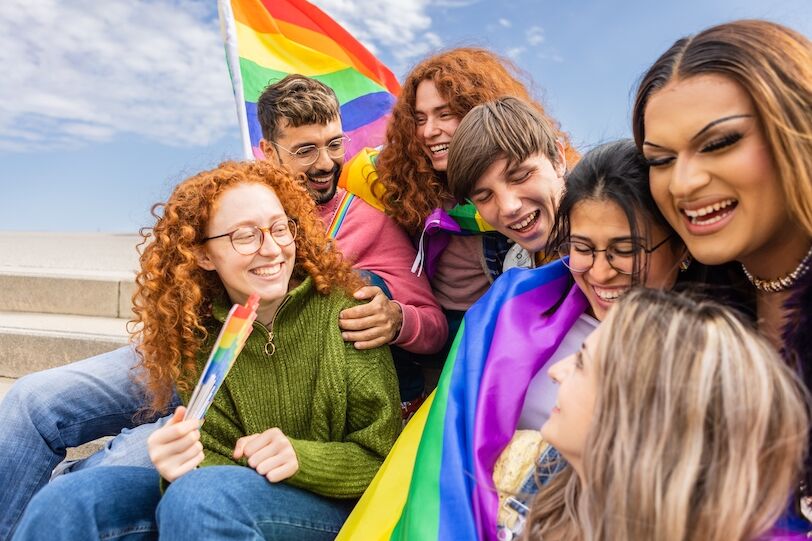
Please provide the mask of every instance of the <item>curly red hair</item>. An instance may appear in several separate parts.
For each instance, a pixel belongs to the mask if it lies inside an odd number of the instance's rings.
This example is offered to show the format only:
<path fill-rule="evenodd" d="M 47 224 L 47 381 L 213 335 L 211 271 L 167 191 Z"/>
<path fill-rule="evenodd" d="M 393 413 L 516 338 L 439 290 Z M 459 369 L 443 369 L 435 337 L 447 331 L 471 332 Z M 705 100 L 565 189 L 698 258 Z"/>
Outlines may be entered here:
<path fill-rule="evenodd" d="M 372 186 L 389 214 L 409 232 L 415 235 L 422 227 L 425 219 L 433 209 L 441 206 L 444 199 L 452 198 L 445 177 L 435 171 L 415 136 L 417 129 L 415 114 L 416 89 L 420 82 L 430 79 L 434 82 L 440 95 L 448 101 L 451 111 L 461 119 L 477 105 L 506 96 L 516 96 L 535 106 L 555 128 L 556 135 L 564 145 L 567 164 L 571 166 L 578 161 L 579 154 L 570 144 L 569 136 L 560 130 L 557 123 L 546 114 L 542 105 L 531 98 L 526 87 L 517 77 L 520 72 L 514 64 L 485 49 L 475 48 L 457 48 L 433 56 L 421 62 L 407 76 L 393 110 L 386 134 L 386 143 L 377 160 L 378 179 Z"/>
<path fill-rule="evenodd" d="M 351 293 L 363 284 L 327 235 L 312 199 L 290 170 L 267 161 L 251 162 L 224 162 L 214 170 L 202 172 L 187 179 L 178 185 L 167 202 L 154 205 L 151 212 L 157 221 L 154 227 L 142 229 L 141 269 L 136 278 L 136 292 L 133 297 L 134 314 L 131 338 L 137 345 L 144 382 L 151 397 L 150 412 L 161 412 L 168 406 L 175 385 L 182 390 L 188 390 L 194 382 L 196 357 L 207 336 L 206 324 L 210 318 L 213 299 L 227 295 L 216 271 L 206 271 L 198 266 L 196 255 L 205 235 L 206 227 L 221 194 L 229 188 L 242 183 L 255 183 L 267 186 L 275 192 L 288 216 L 297 222 L 296 253 L 292 278 L 301 280 L 310 275 L 317 291 L 325 295 L 335 288 Z"/>

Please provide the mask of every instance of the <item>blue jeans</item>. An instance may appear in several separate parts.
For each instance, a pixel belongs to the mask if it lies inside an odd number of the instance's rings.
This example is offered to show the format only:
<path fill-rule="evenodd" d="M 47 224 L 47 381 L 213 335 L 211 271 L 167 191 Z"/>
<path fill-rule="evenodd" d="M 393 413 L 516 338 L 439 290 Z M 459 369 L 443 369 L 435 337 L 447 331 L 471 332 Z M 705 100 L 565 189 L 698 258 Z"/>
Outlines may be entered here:
<path fill-rule="evenodd" d="M 119 465 L 152 466 L 146 450 L 146 438 L 157 425 L 153 423 L 135 428 L 139 420 L 150 423 L 156 419 L 137 419 L 137 413 L 146 403 L 145 392 L 133 379 L 132 369 L 137 363 L 137 355 L 130 345 L 83 361 L 25 376 L 14 384 L 0 405 L 0 518 L 0 540 L 9 539 L 29 500 L 49 481 L 55 467 L 65 458 L 66 448 L 78 446 L 103 436 L 114 435 L 125 429 L 123 433 L 111 441 L 106 448 L 71 468 L 75 470 L 98 465 Z"/>
<path fill-rule="evenodd" d="M 47 486 L 32 500 L 15 535 L 14 540 L 64 540 L 95 539 L 135 541 L 152 539 L 171 540 L 230 539 L 250 540 L 263 539 L 329 540 L 334 538 L 357 500 L 330 499 L 281 483 L 271 483 L 250 468 L 237 466 L 212 466 L 191 471 L 170 485 L 162 497 L 159 491 L 159 477 L 155 470 L 131 467 L 95 468 L 59 478 Z"/>

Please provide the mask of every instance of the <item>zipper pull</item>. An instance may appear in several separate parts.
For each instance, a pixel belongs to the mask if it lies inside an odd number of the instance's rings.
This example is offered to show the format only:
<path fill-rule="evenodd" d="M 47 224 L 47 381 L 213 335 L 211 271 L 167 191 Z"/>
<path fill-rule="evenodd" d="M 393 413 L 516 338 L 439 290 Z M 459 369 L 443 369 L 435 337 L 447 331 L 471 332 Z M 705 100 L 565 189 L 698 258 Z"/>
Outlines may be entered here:
<path fill-rule="evenodd" d="M 268 336 L 268 340 L 264 346 L 264 352 L 269 356 L 273 356 L 275 352 L 276 347 L 273 341 L 274 336 L 272 332 L 269 332 Z"/>

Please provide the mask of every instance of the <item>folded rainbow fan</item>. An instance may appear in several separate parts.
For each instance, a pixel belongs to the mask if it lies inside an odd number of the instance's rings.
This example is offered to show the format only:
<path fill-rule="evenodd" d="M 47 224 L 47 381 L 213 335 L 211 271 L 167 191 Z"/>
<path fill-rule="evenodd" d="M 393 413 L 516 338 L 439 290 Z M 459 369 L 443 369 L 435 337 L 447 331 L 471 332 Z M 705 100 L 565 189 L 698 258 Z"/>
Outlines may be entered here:
<path fill-rule="evenodd" d="M 189 419 L 203 419 L 215 396 L 253 329 L 253 325 L 259 303 L 259 296 L 254 292 L 248 299 L 245 305 L 236 304 L 231 308 L 212 350 L 189 402 L 184 420 Z"/>

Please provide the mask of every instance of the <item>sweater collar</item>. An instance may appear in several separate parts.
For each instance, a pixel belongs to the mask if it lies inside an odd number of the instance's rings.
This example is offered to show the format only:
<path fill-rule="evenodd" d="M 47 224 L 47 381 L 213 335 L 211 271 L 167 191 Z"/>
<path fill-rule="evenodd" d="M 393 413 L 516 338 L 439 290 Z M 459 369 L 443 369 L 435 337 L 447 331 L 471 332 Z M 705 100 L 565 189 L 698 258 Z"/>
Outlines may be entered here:
<path fill-rule="evenodd" d="M 299 285 L 288 292 L 280 305 L 279 313 L 295 305 L 300 306 L 313 288 L 312 278 L 308 275 Z M 214 319 L 222 323 L 224 322 L 233 304 L 227 296 L 220 296 L 213 301 L 212 308 L 212 315 Z"/>

